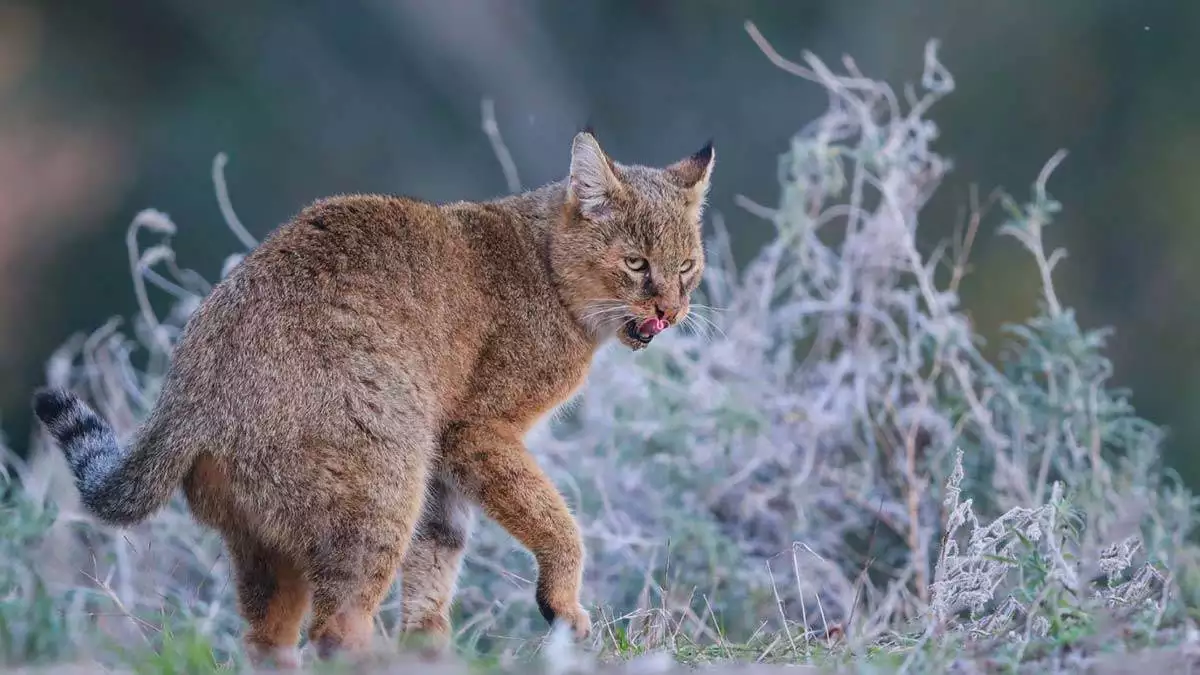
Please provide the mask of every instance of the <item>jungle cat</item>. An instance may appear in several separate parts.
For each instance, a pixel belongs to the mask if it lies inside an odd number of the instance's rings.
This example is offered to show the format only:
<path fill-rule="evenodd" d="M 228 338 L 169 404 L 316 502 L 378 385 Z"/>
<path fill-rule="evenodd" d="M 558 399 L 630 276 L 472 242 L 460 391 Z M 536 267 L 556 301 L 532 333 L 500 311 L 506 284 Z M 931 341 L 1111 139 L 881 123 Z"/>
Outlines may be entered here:
<path fill-rule="evenodd" d="M 122 446 L 110 425 L 73 392 L 43 389 L 34 394 L 35 413 L 66 454 L 85 507 L 100 520 L 119 527 L 138 523 L 163 506 L 180 483 L 195 519 L 219 532 L 228 549 L 251 662 L 295 666 L 304 618 L 319 658 L 356 653 L 372 640 L 374 617 L 399 568 L 402 579 L 402 630 L 445 646 L 456 578 L 478 506 L 531 552 L 537 563 L 536 601 L 547 622 L 564 621 L 579 639 L 590 634 L 590 618 L 579 600 L 584 552 L 580 531 L 562 496 L 523 445 L 527 430 L 581 387 L 596 350 L 610 338 L 635 351 L 684 318 L 705 266 L 700 223 L 716 155 L 711 144 L 665 167 L 616 163 L 585 128 L 572 139 L 568 177 L 536 189 L 491 201 L 436 204 L 395 196 L 343 195 L 315 201 L 272 232 L 210 292 L 184 327 L 153 409 L 128 443 Z"/>

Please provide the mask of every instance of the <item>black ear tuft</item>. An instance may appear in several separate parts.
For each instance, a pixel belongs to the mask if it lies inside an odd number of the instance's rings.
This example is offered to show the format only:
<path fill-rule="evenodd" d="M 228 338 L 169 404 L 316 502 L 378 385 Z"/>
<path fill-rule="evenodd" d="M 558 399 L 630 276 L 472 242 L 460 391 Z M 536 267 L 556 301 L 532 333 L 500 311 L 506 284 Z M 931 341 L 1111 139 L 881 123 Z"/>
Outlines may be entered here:
<path fill-rule="evenodd" d="M 580 128 L 577 133 L 585 133 L 595 138 L 597 137 L 593 126 L 590 121 L 589 121 Z"/>
<path fill-rule="evenodd" d="M 685 188 L 699 188 L 700 194 L 706 193 L 715 155 L 713 140 L 710 138 L 703 148 L 665 168 L 665 172 L 678 185 Z"/>

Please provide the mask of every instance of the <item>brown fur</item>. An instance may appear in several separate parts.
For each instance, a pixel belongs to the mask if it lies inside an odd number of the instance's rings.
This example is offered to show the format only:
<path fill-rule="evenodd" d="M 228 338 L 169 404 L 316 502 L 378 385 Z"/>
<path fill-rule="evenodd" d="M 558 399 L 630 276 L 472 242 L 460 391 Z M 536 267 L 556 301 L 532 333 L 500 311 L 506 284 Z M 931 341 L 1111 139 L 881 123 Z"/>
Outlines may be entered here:
<path fill-rule="evenodd" d="M 680 322 L 704 267 L 699 221 L 713 162 L 712 146 L 665 169 L 619 165 L 606 156 L 587 130 L 575 137 L 568 179 L 519 195 L 488 202 L 436 205 L 399 197 L 352 195 L 318 201 L 276 230 L 210 293 L 185 328 L 156 407 L 113 473 L 86 483 L 86 460 L 75 459 L 81 486 L 93 490 L 92 509 L 115 522 L 133 522 L 163 502 L 180 477 L 194 517 L 220 531 L 230 549 L 251 658 L 294 665 L 303 617 L 311 607 L 310 639 L 322 656 L 366 646 L 379 604 L 402 567 L 403 629 L 446 641 L 455 582 L 476 504 L 533 553 L 538 566 L 537 601 L 547 620 L 563 620 L 580 638 L 590 633 L 589 615 L 579 602 L 584 550 L 578 527 L 562 497 L 521 441 L 532 425 L 581 387 L 597 346 L 612 336 L 630 348 L 644 347 L 626 331 L 627 321 L 657 316 Z M 39 401 L 39 413 L 48 424 L 71 403 Z M 630 271 L 625 258 L 646 258 L 650 273 Z M 110 504 L 118 494 L 136 503 L 122 509 Z M 156 467 L 155 477 L 137 472 L 141 466 Z"/>

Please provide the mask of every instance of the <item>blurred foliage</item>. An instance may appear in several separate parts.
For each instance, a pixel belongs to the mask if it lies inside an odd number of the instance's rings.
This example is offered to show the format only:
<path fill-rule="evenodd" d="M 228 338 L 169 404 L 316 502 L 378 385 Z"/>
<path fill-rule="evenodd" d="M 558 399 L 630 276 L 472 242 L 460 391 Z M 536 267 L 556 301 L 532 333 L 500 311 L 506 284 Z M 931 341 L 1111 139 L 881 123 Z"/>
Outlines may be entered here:
<path fill-rule="evenodd" d="M 208 185 L 209 161 L 220 150 L 231 154 L 230 182 L 244 222 L 259 236 L 316 197 L 350 191 L 400 192 L 431 199 L 479 198 L 504 191 L 503 182 L 479 127 L 480 99 L 491 96 L 527 185 L 558 178 L 565 169 L 564 138 L 589 121 L 616 155 L 653 162 L 716 137 L 720 160 L 712 201 L 715 209 L 730 212 L 738 192 L 764 203 L 773 201 L 771 166 L 763 162 L 821 102 L 822 94 L 794 87 L 789 75 L 766 67 L 741 27 L 752 18 L 785 55 L 809 49 L 829 60 L 852 53 L 861 67 L 890 80 L 914 76 L 907 56 L 937 37 L 964 84 L 936 116 L 958 168 L 929 210 L 927 237 L 942 238 L 960 221 L 971 180 L 983 189 L 1019 183 L 1059 146 L 1072 152 L 1057 192 L 1074 206 L 1054 238 L 1072 250 L 1074 264 L 1060 283 L 1078 299 L 1080 319 L 1116 327 L 1111 343 L 1118 381 L 1141 391 L 1141 409 L 1170 426 L 1169 456 L 1190 484 L 1200 480 L 1190 447 L 1200 440 L 1200 418 L 1190 412 L 1200 401 L 1200 285 L 1196 228 L 1200 197 L 1188 178 L 1198 170 L 1200 89 L 1189 84 L 1200 55 L 1200 4 L 1170 0 L 1067 0 L 863 2 L 808 1 L 576 2 L 320 2 L 194 3 L 178 0 L 98 3 L 4 0 L 0 7 L 12 31 L 0 53 L 1 100 L 0 129 L 20 136 L 30 124 L 87 131 L 114 145 L 95 170 L 120 178 L 68 216 L 30 213 L 12 226 L 21 230 L 3 245 L 18 253 L 3 284 L 19 287 L 21 317 L 1 315 L 0 341 L 0 410 L 20 412 L 52 346 L 79 327 L 131 309 L 117 232 L 147 202 L 193 221 L 176 239 L 190 266 L 215 271 L 232 240 L 221 229 Z M 1002 324 L 1029 313 L 1037 296 L 1025 261 L 983 240 L 975 258 L 980 273 L 963 286 L 980 333 L 995 342 Z M 746 261 L 764 243 L 763 234 L 746 229 L 732 239 L 736 257 Z M 30 430 L 26 415 L 9 413 L 5 423 L 20 447 Z M 45 192 L 40 200 L 70 201 L 71 195 Z"/>
<path fill-rule="evenodd" d="M 28 553 L 36 548 L 55 520 L 56 513 L 51 505 L 36 504 L 22 494 L 20 486 L 10 479 L 6 469 L 0 467 L 0 560 L 9 561 L 0 565 L 0 665 L 39 663 L 60 659 L 72 653 L 72 636 L 63 613 L 65 599 L 51 595 L 39 573 L 29 565 Z"/>
<path fill-rule="evenodd" d="M 932 42 L 907 99 L 848 63 L 838 70 L 809 53 L 785 66 L 828 93 L 827 108 L 793 135 L 777 165 L 781 195 L 773 207 L 747 206 L 768 222 L 765 245 L 747 261 L 734 252 L 734 232 L 747 232 L 755 218 L 739 212 L 739 230 L 714 215 L 706 278 L 689 330 L 670 331 L 643 353 L 604 349 L 577 403 L 530 433 L 529 445 L 579 514 L 588 554 L 584 602 L 595 608 L 594 647 L 621 659 L 662 651 L 685 663 L 733 659 L 955 672 L 986 667 L 1006 672 L 1058 672 L 1110 663 L 1118 652 L 1156 659 L 1187 658 L 1200 639 L 1194 617 L 1200 550 L 1192 543 L 1197 501 L 1161 463 L 1162 429 L 1133 407 L 1128 390 L 1113 386 L 1106 330 L 1087 330 L 1073 307 L 1078 294 L 1057 283 L 1072 266 L 1049 240 L 1068 214 L 1058 202 L 1061 153 L 1044 164 L 1026 201 L 1000 194 L 1000 216 L 975 220 L 952 249 L 925 244 L 927 216 L 951 164 L 934 146 L 940 128 L 928 118 L 957 85 Z M 0 656 L 20 662 L 62 657 L 99 634 L 97 654 L 148 672 L 211 672 L 228 659 L 237 663 L 239 624 L 217 539 L 189 517 L 180 499 L 139 527 L 113 531 L 81 516 L 60 456 L 40 446 L 33 465 L 5 457 L 20 482 L 0 500 L 10 523 L 0 531 Z M 180 329 L 210 285 L 173 264 L 180 228 L 161 211 L 140 211 L 126 234 L 139 308 L 129 332 L 112 323 L 62 346 L 49 360 L 47 383 L 89 393 L 125 436 L 152 403 Z M 457 647 L 490 663 L 518 661 L 540 648 L 555 668 L 579 656 L 560 644 L 532 641 L 545 628 L 534 608 L 529 557 L 495 523 L 483 522 L 468 555 L 455 610 Z M 988 359 L 959 292 L 969 263 L 969 240 L 1003 240 L 1022 255 L 1021 273 L 1036 292 L 1036 310 L 1007 325 L 1002 349 Z M 390 641 L 398 607 L 393 593 L 381 614 L 380 637 Z M 91 575 L 76 564 L 91 552 Z"/>

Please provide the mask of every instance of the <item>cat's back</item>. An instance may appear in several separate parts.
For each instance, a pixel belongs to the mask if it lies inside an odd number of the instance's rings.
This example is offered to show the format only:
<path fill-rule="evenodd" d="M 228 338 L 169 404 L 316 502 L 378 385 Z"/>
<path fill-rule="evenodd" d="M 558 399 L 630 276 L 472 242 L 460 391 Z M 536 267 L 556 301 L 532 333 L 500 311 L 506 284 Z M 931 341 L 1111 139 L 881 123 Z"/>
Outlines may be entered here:
<path fill-rule="evenodd" d="M 426 276 L 427 285 L 419 283 L 418 275 L 468 253 L 460 222 L 447 216 L 443 208 L 435 204 L 399 196 L 351 194 L 322 199 L 312 203 L 271 234 L 245 261 L 256 269 L 257 276 L 269 278 L 320 295 L 322 291 L 345 291 L 359 284 L 378 286 L 393 285 L 392 275 L 412 275 L 414 283 L 407 285 L 411 291 L 421 292 L 437 286 L 434 282 L 452 280 Z"/>
<path fill-rule="evenodd" d="M 464 236 L 462 223 L 435 204 L 399 197 L 376 195 L 344 195 L 315 201 L 274 231 L 215 287 L 190 319 L 177 346 L 163 399 L 188 399 L 184 407 L 228 420 L 285 417 L 317 417 L 332 407 L 344 406 L 345 397 L 383 397 L 402 388 L 419 399 L 416 406 L 435 414 L 441 401 L 467 377 L 467 369 L 484 338 L 475 319 L 489 310 L 486 282 L 481 282 L 477 246 Z"/>
<path fill-rule="evenodd" d="M 457 291 L 471 295 L 474 250 L 462 233 L 462 224 L 437 205 L 404 197 L 352 194 L 317 200 L 275 230 L 212 292 L 208 303 L 215 310 L 230 310 L 241 319 L 270 321 L 274 311 L 291 313 L 298 322 L 349 312 L 367 318 L 420 309 L 428 322 L 429 302 L 442 300 Z M 327 330 L 328 326 L 314 324 L 313 329 Z"/>

